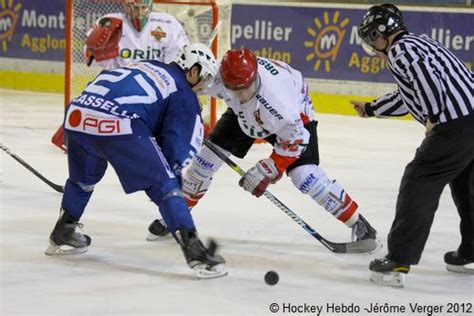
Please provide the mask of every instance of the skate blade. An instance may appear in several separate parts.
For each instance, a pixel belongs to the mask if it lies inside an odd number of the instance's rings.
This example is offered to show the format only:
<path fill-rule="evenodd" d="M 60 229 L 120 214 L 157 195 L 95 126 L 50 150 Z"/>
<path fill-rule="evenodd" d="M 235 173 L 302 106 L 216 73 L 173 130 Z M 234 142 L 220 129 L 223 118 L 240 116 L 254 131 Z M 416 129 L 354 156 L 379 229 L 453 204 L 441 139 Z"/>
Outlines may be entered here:
<path fill-rule="evenodd" d="M 156 241 L 165 240 L 169 240 L 173 238 L 171 234 L 169 233 L 163 236 L 155 235 L 156 234 L 149 233 L 147 237 L 146 238 L 147 241 Z"/>
<path fill-rule="evenodd" d="M 364 240 L 347 243 L 346 249 L 347 249 L 346 253 L 370 253 L 372 254 L 376 252 L 382 248 L 383 244 L 377 239 L 366 239 Z"/>
<path fill-rule="evenodd" d="M 49 256 L 58 255 L 68 255 L 79 254 L 87 252 L 88 248 L 89 247 L 77 248 L 76 248 L 68 246 L 59 246 L 53 243 L 51 243 L 48 247 L 45 252 L 45 255 L 51 255 Z"/>
<path fill-rule="evenodd" d="M 194 265 L 193 269 L 197 278 L 202 279 L 211 279 L 218 278 L 226 276 L 228 272 L 224 264 L 219 264 L 212 267 L 207 266 L 209 265 L 204 264 L 200 264 L 195 266 Z"/>
<path fill-rule="evenodd" d="M 474 263 L 469 263 L 471 264 L 468 264 L 460 266 L 448 264 L 446 265 L 446 269 L 451 272 L 467 274 L 474 274 Z"/>
<path fill-rule="evenodd" d="M 384 285 L 394 287 L 404 287 L 405 285 L 405 280 L 406 274 L 404 273 L 396 272 L 392 272 L 384 273 L 372 271 L 371 273 L 370 280 L 375 283 L 382 285 Z"/>
<path fill-rule="evenodd" d="M 378 252 L 379 250 L 383 248 L 383 244 L 380 240 L 376 239 L 375 238 L 376 245 L 374 249 L 368 252 L 371 254 L 374 254 Z"/>

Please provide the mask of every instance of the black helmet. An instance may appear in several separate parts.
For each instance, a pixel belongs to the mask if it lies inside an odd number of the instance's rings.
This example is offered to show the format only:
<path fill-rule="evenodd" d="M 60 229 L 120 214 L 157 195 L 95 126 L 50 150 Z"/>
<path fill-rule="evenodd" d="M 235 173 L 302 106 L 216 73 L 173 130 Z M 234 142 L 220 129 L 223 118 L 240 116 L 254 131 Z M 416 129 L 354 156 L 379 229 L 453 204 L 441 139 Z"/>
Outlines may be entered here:
<path fill-rule="evenodd" d="M 372 6 L 364 16 L 361 23 L 358 28 L 358 34 L 364 42 L 370 45 L 378 38 L 381 37 L 385 38 L 401 30 L 406 30 L 406 26 L 404 24 L 402 14 L 400 10 L 395 5 L 387 3 L 387 4 Z"/>
<path fill-rule="evenodd" d="M 385 4 L 380 5 L 381 7 L 393 12 L 395 14 L 399 16 L 401 20 L 403 17 L 401 11 L 393 4 L 389 3 L 385 3 Z"/>

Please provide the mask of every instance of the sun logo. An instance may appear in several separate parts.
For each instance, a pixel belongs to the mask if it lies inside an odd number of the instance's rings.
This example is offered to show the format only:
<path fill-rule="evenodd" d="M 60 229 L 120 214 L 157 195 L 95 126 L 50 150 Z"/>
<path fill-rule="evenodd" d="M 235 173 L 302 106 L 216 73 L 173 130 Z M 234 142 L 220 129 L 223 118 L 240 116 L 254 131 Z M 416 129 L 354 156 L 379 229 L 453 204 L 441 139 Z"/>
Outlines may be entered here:
<path fill-rule="evenodd" d="M 16 24 L 18 17 L 18 13 L 22 5 L 19 3 L 15 5 L 13 4 L 13 0 L 0 0 L 1 9 L 0 16 L 0 40 L 1 46 L 3 51 L 7 51 L 8 44 L 11 40 Z"/>
<path fill-rule="evenodd" d="M 314 21 L 316 29 L 308 26 L 307 33 L 314 38 L 312 40 L 304 42 L 304 46 L 308 48 L 312 48 L 312 52 L 305 56 L 308 62 L 315 60 L 313 70 L 317 71 L 320 69 L 322 61 L 326 72 L 330 72 L 331 68 L 331 62 L 335 61 L 342 41 L 346 32 L 345 27 L 349 22 L 348 18 L 344 19 L 338 24 L 340 14 L 339 11 L 335 11 L 331 20 L 329 12 L 324 12 L 323 17 L 323 24 L 317 16 Z"/>

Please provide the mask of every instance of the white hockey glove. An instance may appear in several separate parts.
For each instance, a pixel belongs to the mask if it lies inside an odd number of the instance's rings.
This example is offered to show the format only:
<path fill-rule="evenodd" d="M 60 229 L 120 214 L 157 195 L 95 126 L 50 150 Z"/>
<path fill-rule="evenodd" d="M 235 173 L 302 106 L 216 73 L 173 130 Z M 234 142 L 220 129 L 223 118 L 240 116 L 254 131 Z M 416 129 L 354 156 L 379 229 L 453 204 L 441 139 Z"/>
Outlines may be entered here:
<path fill-rule="evenodd" d="M 259 197 L 262 195 L 270 183 L 273 184 L 277 182 L 282 176 L 282 174 L 277 168 L 273 160 L 271 159 L 263 159 L 258 162 L 254 167 L 250 168 L 240 180 L 239 185 L 254 196 Z"/>

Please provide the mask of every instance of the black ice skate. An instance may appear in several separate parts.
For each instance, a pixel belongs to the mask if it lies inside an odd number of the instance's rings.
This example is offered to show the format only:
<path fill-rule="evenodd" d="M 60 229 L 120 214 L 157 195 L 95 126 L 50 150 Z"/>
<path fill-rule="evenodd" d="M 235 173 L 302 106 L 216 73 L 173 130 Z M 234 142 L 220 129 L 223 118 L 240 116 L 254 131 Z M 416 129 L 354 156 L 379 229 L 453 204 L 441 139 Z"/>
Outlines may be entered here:
<path fill-rule="evenodd" d="M 469 274 L 474 274 L 474 261 L 466 259 L 460 256 L 457 251 L 450 251 L 452 252 L 447 252 L 444 256 L 444 260 L 447 265 L 446 264 L 446 269 L 449 271 L 453 272 Z"/>
<path fill-rule="evenodd" d="M 368 222 L 363 216 L 359 214 L 359 218 L 357 222 L 352 226 L 352 243 L 348 245 L 348 249 L 350 247 L 352 251 L 350 252 L 374 252 L 380 248 L 381 246 L 380 242 L 376 238 L 377 232 Z"/>
<path fill-rule="evenodd" d="M 156 219 L 149 225 L 148 229 L 149 233 L 146 239 L 149 241 L 153 241 L 167 239 L 173 238 L 172 237 L 163 219 Z"/>
<path fill-rule="evenodd" d="M 87 251 L 88 247 L 91 243 L 91 238 L 75 229 L 78 228 L 82 228 L 83 225 L 72 219 L 68 212 L 61 208 L 59 218 L 53 230 L 50 235 L 50 245 L 45 252 L 46 255 L 62 255 L 83 253 Z"/>
<path fill-rule="evenodd" d="M 176 234 L 176 238 L 181 247 L 189 267 L 195 271 L 197 277 L 203 279 L 218 278 L 227 275 L 227 271 L 225 267 L 225 261 L 220 255 L 216 255 L 215 253 L 217 246 L 212 240 L 208 248 L 205 247 L 197 236 L 198 233 L 187 230 L 179 230 Z"/>
<path fill-rule="evenodd" d="M 370 263 L 369 268 L 372 272 L 370 278 L 371 281 L 379 284 L 386 285 L 394 287 L 403 287 L 405 284 L 405 277 L 408 273 L 410 269 L 410 265 L 400 264 L 396 262 L 391 260 L 388 254 L 385 258 L 379 259 L 375 259 Z"/>

